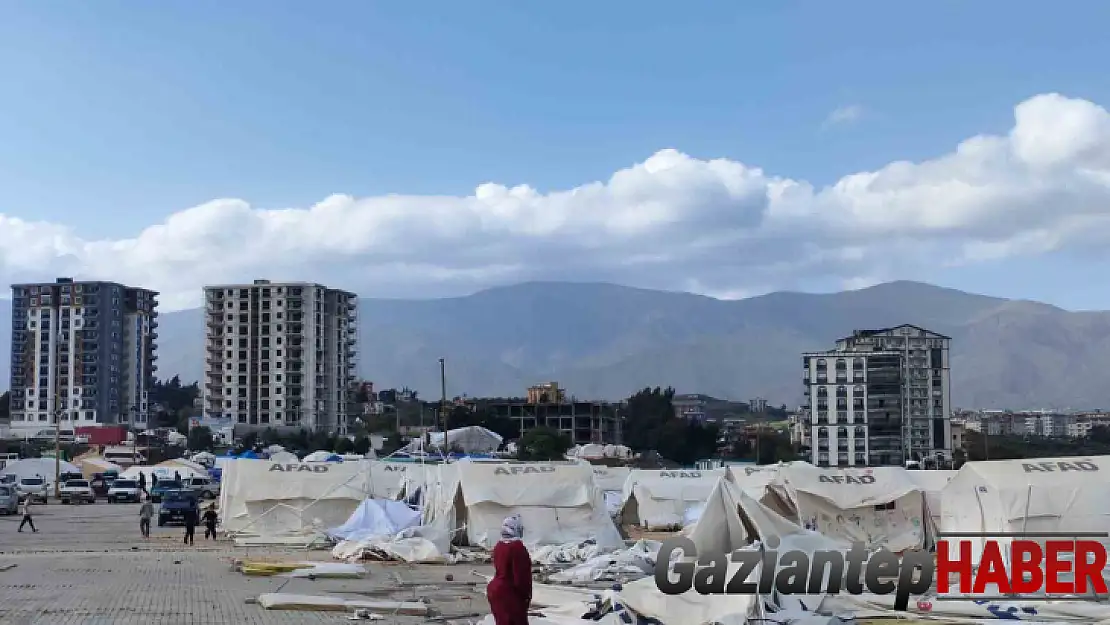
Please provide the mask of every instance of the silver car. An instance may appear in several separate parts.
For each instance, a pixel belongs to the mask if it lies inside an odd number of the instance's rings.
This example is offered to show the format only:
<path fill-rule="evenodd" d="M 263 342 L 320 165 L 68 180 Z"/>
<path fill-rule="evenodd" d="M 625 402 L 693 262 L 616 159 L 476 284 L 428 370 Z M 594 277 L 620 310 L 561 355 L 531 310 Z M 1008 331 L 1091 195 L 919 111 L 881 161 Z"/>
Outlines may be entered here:
<path fill-rule="evenodd" d="M 14 487 L 10 485 L 0 485 L 0 514 L 9 515 L 13 515 L 18 513 L 19 498 Z"/>
<path fill-rule="evenodd" d="M 31 478 L 21 478 L 18 482 L 16 488 L 20 501 L 30 498 L 33 503 L 37 502 L 46 505 L 48 502 L 48 489 L 45 478 L 40 477 L 35 477 Z"/>

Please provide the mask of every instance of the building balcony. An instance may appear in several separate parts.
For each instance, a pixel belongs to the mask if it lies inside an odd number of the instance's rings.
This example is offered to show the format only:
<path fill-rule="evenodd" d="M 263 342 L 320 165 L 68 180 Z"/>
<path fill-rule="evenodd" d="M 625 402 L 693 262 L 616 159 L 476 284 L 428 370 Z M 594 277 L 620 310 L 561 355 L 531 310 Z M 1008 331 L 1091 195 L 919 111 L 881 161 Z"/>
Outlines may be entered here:
<path fill-rule="evenodd" d="M 212 367 L 218 368 L 222 368 L 223 360 L 218 358 L 207 357 L 205 363 Z"/>
<path fill-rule="evenodd" d="M 210 328 L 219 328 L 223 327 L 223 321 L 221 317 L 217 316 L 207 316 L 206 326 Z"/>

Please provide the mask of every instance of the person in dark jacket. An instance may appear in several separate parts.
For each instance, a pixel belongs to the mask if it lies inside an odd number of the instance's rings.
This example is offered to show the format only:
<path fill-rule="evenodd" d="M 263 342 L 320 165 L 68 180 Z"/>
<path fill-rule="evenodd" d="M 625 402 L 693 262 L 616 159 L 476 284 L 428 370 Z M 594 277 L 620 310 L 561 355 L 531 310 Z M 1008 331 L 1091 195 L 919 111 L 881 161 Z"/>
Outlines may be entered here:
<path fill-rule="evenodd" d="M 196 507 L 190 507 L 184 514 L 184 523 L 185 527 L 184 544 L 189 545 L 194 544 L 195 532 L 196 525 L 198 524 L 198 511 Z"/>
<path fill-rule="evenodd" d="M 216 539 L 216 528 L 218 520 L 218 517 L 213 505 L 209 505 L 203 516 L 203 520 L 205 527 L 205 539 Z"/>
<path fill-rule="evenodd" d="M 519 516 L 514 515 L 505 519 L 501 531 L 501 539 L 493 550 L 492 559 L 495 570 L 493 578 L 487 587 L 487 596 L 496 625 L 528 625 L 528 613 L 532 598 L 532 571 L 530 554 L 522 541 L 523 533 L 523 525 Z"/>
<path fill-rule="evenodd" d="M 146 485 L 146 479 L 145 474 L 139 472 L 138 483 L 139 488 L 144 494 L 147 492 Z"/>

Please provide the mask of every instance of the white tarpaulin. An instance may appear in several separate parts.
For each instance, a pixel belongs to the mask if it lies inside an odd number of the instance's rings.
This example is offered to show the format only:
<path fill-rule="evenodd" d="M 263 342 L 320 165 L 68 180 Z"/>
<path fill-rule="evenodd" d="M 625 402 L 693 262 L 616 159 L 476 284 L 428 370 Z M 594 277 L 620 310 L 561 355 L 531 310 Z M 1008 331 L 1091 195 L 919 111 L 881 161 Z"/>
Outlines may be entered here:
<path fill-rule="evenodd" d="M 468 426 L 447 431 L 446 442 L 443 432 L 432 432 L 427 434 L 426 438 L 430 439 L 428 447 L 448 451 L 455 451 L 463 453 L 488 453 L 493 452 L 500 448 L 503 440 L 501 436 L 485 428 L 478 426 Z M 425 436 L 414 440 L 400 451 L 411 453 L 423 451 L 425 444 Z"/>
<path fill-rule="evenodd" d="M 363 463 L 279 463 L 257 459 L 240 459 L 227 463 L 223 473 L 220 500 L 222 528 L 230 534 L 253 535 L 265 537 L 283 537 L 313 535 L 344 523 L 364 500 L 370 496 L 370 469 Z"/>
<path fill-rule="evenodd" d="M 465 525 L 467 541 L 470 545 L 492 548 L 500 538 L 501 524 L 506 517 L 516 514 L 521 517 L 524 528 L 524 542 L 533 548 L 544 545 L 561 545 L 592 540 L 601 548 L 610 549 L 622 546 L 623 542 L 605 508 L 602 493 L 596 486 L 590 466 L 561 464 L 505 464 L 462 462 L 449 465 L 457 474 L 452 491 L 450 474 L 442 481 L 441 491 L 426 501 L 427 517 L 438 517 L 437 522 L 443 527 L 457 528 Z M 445 504 L 449 501 L 451 514 L 445 514 Z"/>
<path fill-rule="evenodd" d="M 725 469 L 703 470 L 633 470 L 629 475 L 622 490 L 623 502 L 620 515 L 622 523 L 638 525 L 653 530 L 682 528 L 688 509 L 706 502 L 717 481 L 726 475 Z"/>
<path fill-rule="evenodd" d="M 881 467 L 861 469 L 837 468 L 819 468 L 805 463 L 793 463 L 780 467 L 771 488 L 794 504 L 801 525 L 833 539 L 862 542 L 869 547 L 884 546 L 895 552 L 924 546 L 924 496 L 920 488 L 906 476 L 907 471 L 899 467 Z"/>
<path fill-rule="evenodd" d="M 1110 532 L 1110 456 L 967 462 L 947 484 L 942 492 L 940 532 L 988 532 L 993 533 L 1036 532 Z M 972 538 L 974 558 L 979 559 L 983 539 Z M 1107 539 L 1099 539 L 1110 548 Z M 1043 543 L 1044 538 L 1032 538 Z"/>
<path fill-rule="evenodd" d="M 372 537 L 391 537 L 403 530 L 420 524 L 420 513 L 397 501 L 382 499 L 367 499 L 358 506 L 345 523 L 327 531 L 328 535 L 338 540 L 360 540 Z"/>
<path fill-rule="evenodd" d="M 144 476 L 148 489 L 153 483 L 153 478 L 157 477 L 158 481 L 171 481 L 175 479 L 175 473 L 184 480 L 193 477 L 207 477 L 207 471 L 199 472 L 182 465 L 164 465 L 147 466 L 133 465 L 120 473 L 120 477 L 124 479 L 138 480 L 140 474 Z"/>

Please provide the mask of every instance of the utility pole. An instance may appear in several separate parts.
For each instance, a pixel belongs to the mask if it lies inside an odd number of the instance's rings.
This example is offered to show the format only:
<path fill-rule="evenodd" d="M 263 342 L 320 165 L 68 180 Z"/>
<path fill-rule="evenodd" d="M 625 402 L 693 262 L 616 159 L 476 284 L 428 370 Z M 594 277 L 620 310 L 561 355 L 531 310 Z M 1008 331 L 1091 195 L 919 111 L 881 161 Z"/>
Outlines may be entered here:
<path fill-rule="evenodd" d="M 984 460 L 989 460 L 989 425 L 981 420 L 981 427 L 983 442 L 984 456 Z"/>
<path fill-rule="evenodd" d="M 60 497 L 60 421 L 62 413 L 62 409 L 56 407 L 54 412 L 55 420 L 55 439 L 54 443 L 55 467 L 55 498 Z M 56 393 L 55 402 L 58 399 Z"/>
<path fill-rule="evenodd" d="M 448 414 L 447 394 L 446 390 L 445 367 L 445 359 L 440 357 L 439 361 L 441 384 L 441 413 L 444 436 L 444 445 L 446 446 L 447 443 L 446 438 Z"/>

